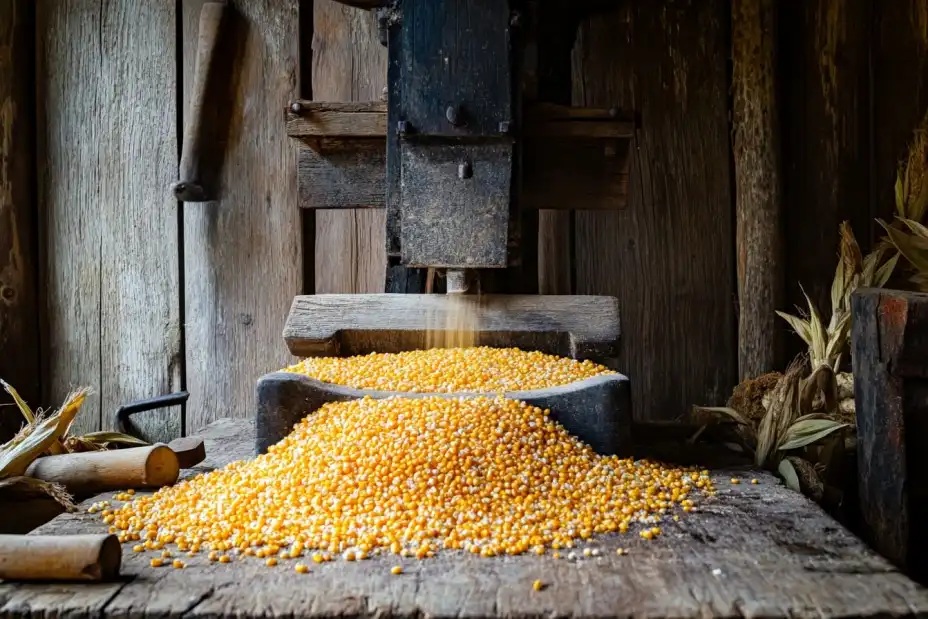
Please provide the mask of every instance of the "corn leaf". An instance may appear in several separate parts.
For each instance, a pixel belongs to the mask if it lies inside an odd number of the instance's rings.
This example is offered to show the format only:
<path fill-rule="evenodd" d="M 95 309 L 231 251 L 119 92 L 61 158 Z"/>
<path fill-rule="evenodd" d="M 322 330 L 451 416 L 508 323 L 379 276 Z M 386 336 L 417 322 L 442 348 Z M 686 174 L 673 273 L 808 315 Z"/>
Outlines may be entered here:
<path fill-rule="evenodd" d="M 928 272 L 928 239 L 923 239 L 917 236 L 908 234 L 884 223 L 880 222 L 886 231 L 889 238 L 892 243 L 901 254 L 920 272 Z"/>
<path fill-rule="evenodd" d="M 726 416 L 731 420 L 737 423 L 745 425 L 750 425 L 749 421 L 734 409 L 729 407 L 716 407 L 694 406 L 693 408 L 695 412 L 700 412 L 715 413 Z"/>
<path fill-rule="evenodd" d="M 808 305 L 810 314 L 809 322 L 810 328 L 810 352 L 812 359 L 813 368 L 824 359 L 826 347 L 826 332 L 820 315 L 816 307 L 807 294 L 804 289 L 801 289 Z"/>
<path fill-rule="evenodd" d="M 7 477 L 21 476 L 32 462 L 47 450 L 50 446 L 58 441 L 67 431 L 86 397 L 88 390 L 83 389 L 71 394 L 59 411 L 37 424 L 28 435 L 14 439 L 0 448 L 0 479 Z"/>
<path fill-rule="evenodd" d="M 903 177 L 901 171 L 897 173 L 897 176 L 894 187 L 896 212 L 901 216 L 905 216 L 905 203 L 906 189 L 903 183 Z"/>
<path fill-rule="evenodd" d="M 917 221 L 911 219 L 905 218 L 901 218 L 901 220 L 910 230 L 914 235 L 927 239 L 928 239 L 928 227 L 925 226 Z"/>
<path fill-rule="evenodd" d="M 788 488 L 797 492 L 801 492 L 798 476 L 791 462 L 785 458 L 780 461 L 777 470 Z"/>
<path fill-rule="evenodd" d="M 779 311 L 775 313 L 788 322 L 789 324 L 797 334 L 808 346 L 812 345 L 811 328 L 810 330 L 809 322 L 798 317 Z"/>
<path fill-rule="evenodd" d="M 920 186 L 918 194 L 913 202 L 905 205 L 904 214 L 907 218 L 918 221 L 922 220 L 928 207 L 928 182 L 925 182 L 926 178 L 924 174 L 921 178 Z"/>
<path fill-rule="evenodd" d="M 17 476 L 0 479 L 0 499 L 12 503 L 38 498 L 49 497 L 57 502 L 68 511 L 72 512 L 76 510 L 72 497 L 62 485 L 37 479 L 32 477 Z"/>
<path fill-rule="evenodd" d="M 13 387 L 5 381 L 0 378 L 0 383 L 12 398 L 24 417 L 27 423 L 34 423 L 35 419 L 35 415 L 32 410 Z"/>
<path fill-rule="evenodd" d="M 99 431 L 85 434 L 75 438 L 97 445 L 105 445 L 111 443 L 127 445 L 142 446 L 149 445 L 146 441 L 127 434 L 113 431 Z"/>
<path fill-rule="evenodd" d="M 808 419 L 795 422 L 786 432 L 778 449 L 784 451 L 801 448 L 812 444 L 824 438 L 835 431 L 849 426 L 845 423 L 838 422 L 830 419 Z"/>
<path fill-rule="evenodd" d="M 755 450 L 755 465 L 763 467 L 766 463 L 767 458 L 773 449 L 775 437 L 775 415 L 769 409 L 766 415 L 762 418 L 758 429 L 757 446 Z"/>
<path fill-rule="evenodd" d="M 833 280 L 831 290 L 832 313 L 837 312 L 844 302 L 847 285 L 850 274 L 846 273 L 846 266 L 843 260 L 839 260 Z"/>
<path fill-rule="evenodd" d="M 894 253 L 894 255 L 881 266 L 877 270 L 870 284 L 871 287 L 881 288 L 886 285 L 897 265 L 900 255 L 898 251 Z"/>

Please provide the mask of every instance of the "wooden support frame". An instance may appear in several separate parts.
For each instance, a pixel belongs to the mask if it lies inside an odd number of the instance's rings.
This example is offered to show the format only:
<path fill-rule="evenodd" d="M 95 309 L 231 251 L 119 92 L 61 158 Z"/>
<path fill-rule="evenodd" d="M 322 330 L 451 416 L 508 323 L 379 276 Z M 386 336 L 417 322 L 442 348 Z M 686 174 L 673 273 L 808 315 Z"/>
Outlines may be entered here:
<path fill-rule="evenodd" d="M 870 289 L 855 292 L 852 299 L 852 342 L 856 413 L 860 501 L 863 523 L 872 545 L 882 554 L 908 572 L 914 579 L 923 581 L 928 574 L 928 562 L 921 551 L 928 537 L 922 524 L 928 509 L 928 294 Z"/>
<path fill-rule="evenodd" d="M 630 148 L 635 129 L 635 122 L 613 110 L 541 104 L 527 107 L 523 141 L 524 188 L 523 209 L 580 210 L 616 210 L 625 208 L 627 201 Z M 387 105 L 383 102 L 350 102 L 338 103 L 297 100 L 288 105 L 287 134 L 303 143 L 298 161 L 298 194 L 300 207 L 309 209 L 386 208 L 386 158 Z"/>

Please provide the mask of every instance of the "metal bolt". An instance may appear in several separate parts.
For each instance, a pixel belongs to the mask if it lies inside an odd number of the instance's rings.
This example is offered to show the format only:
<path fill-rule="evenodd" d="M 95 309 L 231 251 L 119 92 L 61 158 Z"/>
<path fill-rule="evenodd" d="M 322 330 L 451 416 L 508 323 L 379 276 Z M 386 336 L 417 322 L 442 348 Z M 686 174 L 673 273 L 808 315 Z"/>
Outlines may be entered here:
<path fill-rule="evenodd" d="M 0 295 L 4 300 L 11 301 L 15 298 L 16 294 L 16 290 L 10 286 L 3 286 L 0 290 Z"/>
<path fill-rule="evenodd" d="M 609 110 L 609 116 L 613 118 L 615 118 L 618 116 L 619 112 L 618 108 L 613 106 Z"/>
<path fill-rule="evenodd" d="M 301 113 L 303 108 L 301 103 L 297 101 L 291 103 L 289 107 L 290 107 L 291 112 L 295 114 L 299 114 Z"/>
<path fill-rule="evenodd" d="M 383 87 L 381 97 L 381 101 L 387 102 L 388 98 L 389 91 L 387 86 Z"/>
<path fill-rule="evenodd" d="M 500 121 L 498 129 L 500 134 L 509 134 L 511 129 L 511 121 Z"/>
<path fill-rule="evenodd" d="M 406 135 L 408 131 L 408 124 L 406 120 L 399 120 L 397 123 L 397 133 L 400 135 Z"/>
<path fill-rule="evenodd" d="M 446 110 L 446 120 L 454 126 L 459 126 L 461 123 L 461 115 L 459 109 L 455 106 L 448 106 Z"/>
<path fill-rule="evenodd" d="M 520 11 L 513 11 L 511 15 L 510 21 L 510 25 L 517 28 L 521 26 L 522 18 Z"/>
<path fill-rule="evenodd" d="M 458 165 L 458 177 L 462 180 L 471 178 L 473 175 L 473 171 L 472 166 L 470 162 L 464 162 Z"/>

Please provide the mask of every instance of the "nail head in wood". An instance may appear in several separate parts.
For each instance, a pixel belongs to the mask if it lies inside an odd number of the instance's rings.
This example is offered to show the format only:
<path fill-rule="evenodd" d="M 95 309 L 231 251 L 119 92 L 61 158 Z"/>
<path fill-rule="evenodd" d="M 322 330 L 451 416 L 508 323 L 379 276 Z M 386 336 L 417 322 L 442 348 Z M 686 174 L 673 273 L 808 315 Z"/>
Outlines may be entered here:
<path fill-rule="evenodd" d="M 290 111 L 295 114 L 300 114 L 302 111 L 302 106 L 300 102 L 292 102 L 289 107 L 290 107 Z"/>
<path fill-rule="evenodd" d="M 455 106 L 448 106 L 446 110 L 446 118 L 451 125 L 456 126 L 460 126 L 461 122 L 461 114 L 459 109 Z"/>

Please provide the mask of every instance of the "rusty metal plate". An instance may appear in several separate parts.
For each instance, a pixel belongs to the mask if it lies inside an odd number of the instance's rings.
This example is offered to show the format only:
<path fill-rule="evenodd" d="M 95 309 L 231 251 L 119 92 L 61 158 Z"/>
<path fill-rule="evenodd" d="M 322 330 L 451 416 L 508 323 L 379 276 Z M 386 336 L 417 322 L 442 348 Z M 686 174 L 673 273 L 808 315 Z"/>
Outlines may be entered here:
<path fill-rule="evenodd" d="M 403 263 L 412 266 L 456 267 L 461 268 L 503 268 L 507 266 L 507 245 L 512 175 L 513 145 L 507 141 L 472 144 L 407 141 L 401 147 L 401 254 Z"/>

